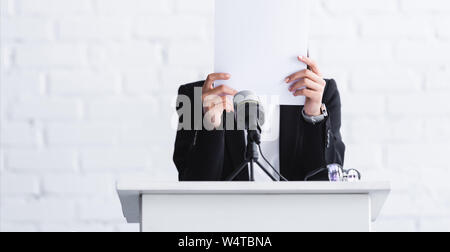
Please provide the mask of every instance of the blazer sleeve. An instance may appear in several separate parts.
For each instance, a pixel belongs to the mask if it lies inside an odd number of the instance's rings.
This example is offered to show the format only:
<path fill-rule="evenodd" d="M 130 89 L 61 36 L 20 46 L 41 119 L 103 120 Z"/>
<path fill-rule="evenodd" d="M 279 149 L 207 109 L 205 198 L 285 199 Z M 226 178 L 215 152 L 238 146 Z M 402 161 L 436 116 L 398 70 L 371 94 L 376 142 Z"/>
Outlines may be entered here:
<path fill-rule="evenodd" d="M 305 132 L 303 142 L 304 157 L 315 157 L 313 158 L 305 158 L 305 162 L 309 162 L 305 166 L 310 171 L 332 164 L 337 164 L 344 165 L 345 151 L 345 147 L 340 130 L 341 130 L 341 101 L 339 92 L 335 80 L 327 80 L 327 86 L 324 94 L 323 101 L 327 107 L 329 116 L 326 120 L 319 124 L 315 125 L 305 122 Z M 327 178 L 326 174 L 322 174 L 322 178 L 318 180 L 326 179 Z"/>
<path fill-rule="evenodd" d="M 326 122 L 326 152 L 325 158 L 327 164 L 339 164 L 344 167 L 345 153 L 346 148 L 342 138 L 341 131 L 341 119 L 342 115 L 341 108 L 341 101 L 340 94 L 337 87 L 335 80 L 330 80 L 328 84 L 330 91 L 329 96 L 325 100 L 326 104 L 329 108 L 329 116 Z"/>
<path fill-rule="evenodd" d="M 195 97 L 194 87 L 191 84 L 180 87 L 178 94 L 180 96 L 188 97 L 191 101 L 191 119 L 192 123 L 190 129 L 185 129 L 181 128 L 183 121 L 187 115 L 181 114 L 181 107 L 189 105 L 177 102 L 177 110 L 179 117 L 179 128 L 176 135 L 175 148 L 173 159 L 179 173 L 179 181 L 220 181 L 222 173 L 225 149 L 225 135 L 223 130 L 208 131 L 203 129 L 201 130 L 195 130 L 194 123 L 195 113 L 203 113 L 202 109 L 196 112 L 194 106 L 195 99 L 201 99 L 201 97 Z"/>

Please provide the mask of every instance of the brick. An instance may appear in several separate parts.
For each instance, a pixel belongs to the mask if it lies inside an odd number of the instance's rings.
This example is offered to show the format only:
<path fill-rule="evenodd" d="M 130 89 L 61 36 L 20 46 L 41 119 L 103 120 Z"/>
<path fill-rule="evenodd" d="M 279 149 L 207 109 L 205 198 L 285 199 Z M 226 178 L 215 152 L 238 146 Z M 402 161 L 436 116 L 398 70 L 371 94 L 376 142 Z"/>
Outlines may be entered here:
<path fill-rule="evenodd" d="M 422 218 L 419 223 L 421 231 L 426 232 L 450 232 L 450 218 L 443 219 L 441 218 Z"/>
<path fill-rule="evenodd" d="M 447 40 L 450 39 L 450 32 L 448 28 L 449 26 L 450 28 L 450 19 L 447 17 L 443 18 L 441 18 L 437 20 L 436 24 L 437 28 L 437 33 L 439 38 Z"/>
<path fill-rule="evenodd" d="M 427 199 L 436 203 L 445 204 L 446 201 L 450 203 L 450 192 L 449 194 L 450 186 L 448 183 L 448 176 L 450 176 L 450 172 L 445 165 L 438 166 L 434 166 L 431 164 L 425 169 L 420 169 L 420 178 L 419 183 L 423 186 L 425 190 L 432 192 L 428 195 Z"/>
<path fill-rule="evenodd" d="M 446 218 L 450 218 L 450 215 L 448 211 L 448 207 L 442 199 L 443 198 L 437 199 L 433 199 L 424 195 L 426 194 L 424 192 L 423 195 L 418 197 L 422 198 L 421 199 L 421 204 L 419 208 L 419 216 L 424 217 Z M 448 194 L 447 195 L 447 199 L 450 198 Z M 448 192 L 448 187 L 446 189 Z"/>
<path fill-rule="evenodd" d="M 213 46 L 209 44 L 187 43 L 174 43 L 169 47 L 168 54 L 168 63 L 172 66 L 194 66 L 198 67 L 205 66 L 213 64 Z"/>
<path fill-rule="evenodd" d="M 83 170 L 88 171 L 109 171 L 107 172 L 116 171 L 142 171 L 150 167 L 151 163 L 151 159 L 149 151 L 143 150 L 128 150 L 122 149 L 120 150 L 88 150 L 82 151 L 81 156 L 81 165 Z"/>
<path fill-rule="evenodd" d="M 448 95 L 444 94 L 429 94 L 425 96 L 420 94 L 409 94 L 405 95 L 391 95 L 388 97 L 388 101 L 387 105 L 389 114 L 397 116 L 415 116 L 418 114 L 429 116 L 450 115 L 450 108 L 447 104 L 447 99 Z"/>
<path fill-rule="evenodd" d="M 27 15 L 57 15 L 61 16 L 68 15 L 76 15 L 81 14 L 92 13 L 93 9 L 92 8 L 91 1 L 87 0 L 79 0 L 75 1 L 69 0 L 41 0 L 37 1 L 33 0 L 21 0 L 18 5 L 17 8 L 20 13 Z"/>
<path fill-rule="evenodd" d="M 352 168 L 360 170 L 362 172 L 366 170 L 379 169 L 383 167 L 382 160 L 383 160 L 382 155 L 383 155 L 381 146 L 377 145 L 369 144 L 348 144 L 346 152 L 346 160 L 345 166 L 348 168 Z"/>
<path fill-rule="evenodd" d="M 46 130 L 46 140 L 50 147 L 57 147 L 62 148 L 72 146 L 76 146 L 88 148 L 91 147 L 102 147 L 115 145 L 119 130 L 114 125 L 93 123 L 77 123 L 73 124 L 59 123 L 51 123 Z"/>
<path fill-rule="evenodd" d="M 360 118 L 362 119 L 346 121 L 346 123 L 350 129 L 346 140 L 353 143 L 375 143 L 382 144 L 388 142 L 408 143 L 421 142 L 424 136 L 424 123 L 406 119 L 402 120 L 390 120 L 375 118 Z"/>
<path fill-rule="evenodd" d="M 12 171 L 25 172 L 40 173 L 45 171 L 60 172 L 70 172 L 76 169 L 75 163 L 76 159 L 75 153 L 68 151 L 45 151 L 23 150 L 14 150 L 6 153 L 6 168 Z"/>
<path fill-rule="evenodd" d="M 418 209 L 420 203 L 414 200 L 414 195 L 402 192 L 402 193 L 395 192 L 391 192 L 383 208 L 383 212 L 382 216 L 386 217 L 399 219 L 400 218 L 412 218 L 418 215 L 419 210 Z"/>
<path fill-rule="evenodd" d="M 163 16 L 159 16 L 143 17 L 138 19 L 136 29 L 136 34 L 140 37 L 158 39 L 193 39 L 202 40 L 206 38 L 207 34 L 208 24 L 206 19 L 202 17 L 194 16 L 173 16 L 165 15 Z"/>
<path fill-rule="evenodd" d="M 342 104 L 342 111 L 345 116 L 362 116 L 360 115 L 369 116 L 381 116 L 385 114 L 385 98 L 381 95 L 363 95 L 359 94 L 359 95 L 342 94 L 341 100 Z"/>
<path fill-rule="evenodd" d="M 163 86 L 160 79 L 160 75 L 158 71 L 148 69 L 150 70 L 133 70 L 127 71 L 124 75 L 124 91 L 128 94 L 132 94 L 136 95 L 141 94 L 154 94 L 161 90 Z"/>
<path fill-rule="evenodd" d="M 16 97 L 19 95 L 39 95 L 43 93 L 45 81 L 45 76 L 41 72 L 37 71 L 12 70 L 3 72 L 1 76 L 2 90 L 4 91 L 3 95 L 10 97 Z"/>
<path fill-rule="evenodd" d="M 163 0 L 153 0 L 149 3 L 148 0 L 130 0 L 126 1 L 118 0 L 99 0 L 97 4 L 98 9 L 100 14 L 111 15 L 121 15 L 150 14 L 169 14 L 172 10 L 171 5 L 171 1 Z"/>
<path fill-rule="evenodd" d="M 176 89 L 180 86 L 185 84 L 194 82 L 206 79 L 207 74 L 200 73 L 197 69 L 190 67 L 166 67 L 161 70 L 162 80 L 162 89 L 167 90 L 171 93 L 174 88 Z M 214 71 L 210 69 L 206 72 L 211 73 Z M 177 94 L 177 92 L 174 93 Z"/>
<path fill-rule="evenodd" d="M 394 39 L 422 39 L 434 36 L 434 30 L 432 26 L 430 21 L 425 18 L 421 17 L 411 16 L 400 16 L 397 14 L 393 14 L 391 15 L 382 15 L 375 17 L 367 18 L 363 20 L 362 25 L 361 31 L 364 38 L 376 39 L 376 40 L 385 39 L 393 40 Z"/>
<path fill-rule="evenodd" d="M 385 127 L 389 128 L 389 136 L 387 141 L 394 143 L 394 142 L 399 143 L 415 143 L 422 142 L 425 137 L 425 124 L 422 120 L 412 119 L 400 119 L 398 120 L 389 120 Z"/>
<path fill-rule="evenodd" d="M 126 125 L 121 127 L 120 136 L 120 143 L 132 146 L 151 146 L 157 142 L 162 142 L 168 137 L 158 134 L 154 134 L 154 132 L 158 132 L 158 130 L 167 130 L 167 125 L 162 123 L 158 123 L 158 125 L 153 125 L 150 123 L 146 123 L 141 125 Z M 147 129 L 152 129 L 153 133 Z M 176 129 L 173 130 L 175 133 Z"/>
<path fill-rule="evenodd" d="M 158 115 L 158 105 L 155 100 L 151 99 L 140 100 L 134 99 L 135 100 L 123 99 L 106 99 L 104 100 L 98 100 L 93 102 L 88 105 L 88 114 L 89 118 L 100 120 L 121 120 L 125 119 L 136 121 L 140 121 L 144 120 L 153 119 Z"/>
<path fill-rule="evenodd" d="M 383 166 L 383 169 L 375 169 L 367 170 L 363 171 L 363 175 L 364 179 L 369 179 L 372 181 L 391 181 L 391 190 L 396 193 L 405 194 L 418 194 L 419 191 L 422 190 L 420 180 L 422 175 L 418 169 L 395 169 L 395 167 L 389 169 L 385 166 Z"/>
<path fill-rule="evenodd" d="M 374 232 L 417 232 L 418 230 L 417 226 L 417 221 L 413 218 L 403 218 L 399 219 L 385 218 L 381 218 L 374 223 L 372 227 Z"/>
<path fill-rule="evenodd" d="M 425 169 L 430 166 L 445 166 L 448 164 L 448 160 L 446 160 L 448 149 L 446 144 L 391 144 L 388 146 L 387 161 L 388 167 L 394 169 Z"/>
<path fill-rule="evenodd" d="M 347 119 L 341 127 L 341 133 L 344 139 L 347 144 L 355 144 L 368 143 L 375 138 L 382 134 L 373 133 L 372 130 L 374 128 L 378 128 L 378 125 L 372 125 L 370 119 L 364 118 L 365 119 L 357 120 L 351 119 Z M 380 141 L 375 141 L 372 143 L 378 143 L 382 141 L 382 139 L 376 139 Z"/>
<path fill-rule="evenodd" d="M 20 233 L 24 233 L 37 232 L 39 231 L 38 227 L 34 224 L 30 224 L 14 223 L 9 223 L 11 222 L 5 223 L 3 221 L 1 222 L 0 223 L 0 232 L 5 232 Z"/>
<path fill-rule="evenodd" d="M 402 0 L 400 1 L 401 5 L 401 9 L 407 12 L 411 12 L 416 13 L 416 12 L 425 13 L 446 12 L 450 11 L 450 7 L 447 1 L 443 0 L 431 0 L 427 1 L 419 0 Z"/>
<path fill-rule="evenodd" d="M 316 59 L 321 62 L 325 61 L 329 64 L 339 65 L 342 67 L 352 68 L 363 64 L 367 66 L 377 66 L 381 63 L 384 64 L 392 60 L 392 45 L 384 41 L 380 41 L 376 42 L 371 40 L 365 40 L 361 41 L 336 39 L 329 39 L 325 41 L 318 39 L 310 40 L 309 44 L 313 51 Z"/>
<path fill-rule="evenodd" d="M 426 85 L 427 91 L 438 92 L 450 92 L 450 71 L 448 70 L 432 70 L 428 72 L 427 73 L 427 78 Z"/>
<path fill-rule="evenodd" d="M 357 36 L 358 28 L 357 24 L 353 18 L 341 17 L 329 17 L 329 15 L 311 15 L 311 25 L 309 37 L 316 39 L 341 38 L 349 39 Z"/>
<path fill-rule="evenodd" d="M 2 147 L 13 148 L 27 148 L 34 147 L 38 146 L 38 133 L 36 128 L 26 123 L 11 123 L 2 123 L 1 126 L 2 136 L 0 140 Z"/>
<path fill-rule="evenodd" d="M 430 41 L 422 42 L 414 40 L 403 40 L 398 43 L 394 51 L 394 56 L 399 62 L 403 63 L 407 66 L 418 66 L 422 67 L 428 64 L 433 64 L 446 63 L 448 59 L 447 58 L 445 53 L 441 53 L 444 51 L 450 51 L 450 46 L 448 43 L 435 41 Z"/>
<path fill-rule="evenodd" d="M 428 142 L 435 143 L 448 143 L 450 139 L 450 118 L 445 118 L 439 116 L 437 117 L 430 118 L 432 117 L 430 117 L 425 120 L 425 125 L 424 134 Z"/>
<path fill-rule="evenodd" d="M 409 93 L 415 92 L 420 90 L 422 84 L 420 75 L 411 69 L 402 70 L 402 66 L 396 65 L 388 66 L 384 65 L 377 68 L 365 69 L 355 69 L 354 73 L 351 76 L 351 83 L 350 88 L 359 93 L 372 93 L 376 92 L 381 93 L 390 93 L 394 92 Z"/>
<path fill-rule="evenodd" d="M 118 222 L 125 222 L 122 211 L 120 202 L 117 198 L 117 200 L 82 200 L 78 202 L 78 206 L 80 213 L 80 219 L 83 221 L 95 221 Z"/>
<path fill-rule="evenodd" d="M 0 57 L 0 59 L 1 71 L 3 72 L 9 67 L 10 67 L 12 59 L 12 53 L 11 49 L 5 46 L 0 48 L 2 49 L 0 50 L 2 57 Z"/>
<path fill-rule="evenodd" d="M 12 17 L 8 18 L 2 19 L 1 26 L 1 38 L 3 39 L 21 41 L 48 41 L 52 39 L 54 35 L 54 29 L 53 25 L 49 20 L 41 18 L 19 17 Z"/>
<path fill-rule="evenodd" d="M 55 67 L 59 68 L 68 67 L 81 67 L 86 65 L 87 55 L 87 51 L 80 46 L 76 45 L 64 45 L 58 44 L 56 45 L 21 45 L 16 47 L 15 52 L 15 59 L 18 66 L 23 67 L 32 67 L 36 68 Z"/>
<path fill-rule="evenodd" d="M 175 5 L 176 3 L 176 10 L 183 13 L 190 13 L 211 14 L 211 16 L 214 12 L 214 1 L 206 0 L 192 0 L 188 1 L 180 0 L 176 0 Z"/>
<path fill-rule="evenodd" d="M 81 117 L 81 110 L 79 102 L 74 100 L 58 99 L 30 98 L 25 101 L 23 101 L 13 104 L 10 108 L 10 114 L 11 118 L 19 120 L 38 119 L 48 120 L 52 121 L 65 120 L 75 120 Z"/>
<path fill-rule="evenodd" d="M 120 77 L 118 75 L 112 72 L 100 72 L 102 73 L 87 71 L 54 71 L 49 76 L 49 93 L 58 95 L 79 96 L 104 95 L 113 95 L 118 90 Z"/>
<path fill-rule="evenodd" d="M 45 175 L 43 178 L 43 192 L 47 195 L 57 196 L 64 197 L 88 197 L 92 196 L 94 191 L 97 197 L 108 196 L 115 195 L 115 183 L 114 179 L 110 176 L 106 175 Z"/>
<path fill-rule="evenodd" d="M 5 172 L 6 168 L 5 167 L 5 158 L 4 151 L 2 150 L 0 150 L 0 172 Z"/>
<path fill-rule="evenodd" d="M 15 1 L 13 0 L 0 0 L 0 15 L 3 17 L 11 15 L 14 13 Z"/>
<path fill-rule="evenodd" d="M 355 11 L 360 12 L 373 13 L 377 13 L 392 12 L 397 10 L 398 8 L 396 1 L 386 0 L 374 1 L 366 0 L 360 1 L 362 0 L 343 0 L 339 1 L 331 0 L 325 0 L 324 2 L 326 9 L 334 13 L 354 13 Z"/>
<path fill-rule="evenodd" d="M 159 45 L 145 42 L 131 42 L 129 43 L 122 43 L 119 45 L 111 45 L 98 47 L 94 46 L 90 48 L 90 57 L 91 65 L 106 70 L 110 69 L 114 70 L 135 69 L 150 69 L 154 68 L 162 63 L 162 57 L 163 53 L 162 49 Z"/>
<path fill-rule="evenodd" d="M 75 40 L 79 41 L 90 40 L 122 40 L 130 38 L 132 28 L 130 19 L 124 18 L 119 19 L 113 18 L 96 17 L 94 18 L 79 17 L 77 18 L 64 18 L 59 23 L 59 37 L 64 40 L 74 41 Z"/>
<path fill-rule="evenodd" d="M 2 216 L 10 221 L 33 222 L 43 222 L 66 221 L 74 220 L 76 215 L 75 208 L 75 203 L 70 200 L 58 199 L 47 199 L 29 200 L 6 199 L 2 207 Z"/>
<path fill-rule="evenodd" d="M 28 175 L 21 175 L 9 173 L 1 173 L 1 182 L 0 187 L 1 187 L 0 191 L 2 196 L 22 196 L 20 197 L 29 196 L 35 196 L 40 194 L 40 184 L 38 176 Z"/>

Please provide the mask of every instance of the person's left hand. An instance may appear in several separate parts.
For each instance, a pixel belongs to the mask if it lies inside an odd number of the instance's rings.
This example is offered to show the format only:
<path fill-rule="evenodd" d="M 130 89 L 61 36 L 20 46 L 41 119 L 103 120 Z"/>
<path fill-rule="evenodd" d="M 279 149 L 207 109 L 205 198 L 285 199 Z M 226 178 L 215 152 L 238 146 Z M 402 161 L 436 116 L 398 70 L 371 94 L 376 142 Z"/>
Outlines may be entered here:
<path fill-rule="evenodd" d="M 286 78 L 286 83 L 295 83 L 289 87 L 289 91 L 293 93 L 294 96 L 305 96 L 306 98 L 304 109 L 305 114 L 309 116 L 317 116 L 321 115 L 322 100 L 326 84 L 326 82 L 323 78 L 317 65 L 314 61 L 307 57 L 303 57 L 299 56 L 298 59 L 301 62 L 305 63 L 308 67 L 308 69 L 295 73 Z"/>

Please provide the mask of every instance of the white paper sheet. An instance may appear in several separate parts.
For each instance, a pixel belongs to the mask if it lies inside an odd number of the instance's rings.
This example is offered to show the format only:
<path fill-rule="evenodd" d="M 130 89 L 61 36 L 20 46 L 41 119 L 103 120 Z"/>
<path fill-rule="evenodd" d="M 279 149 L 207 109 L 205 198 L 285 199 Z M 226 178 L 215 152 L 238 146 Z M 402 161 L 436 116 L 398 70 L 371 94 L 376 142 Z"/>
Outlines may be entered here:
<path fill-rule="evenodd" d="M 230 73 L 233 77 L 228 81 L 219 81 L 215 85 L 226 84 L 239 91 L 248 90 L 255 92 L 258 96 L 269 97 L 279 94 L 279 104 L 284 105 L 304 105 L 305 97 L 294 97 L 288 90 L 289 85 L 284 82 L 285 78 L 291 74 L 307 68 L 304 64 L 298 61 L 297 56 L 307 56 L 310 6 L 309 0 L 215 0 L 215 72 L 223 72 Z"/>

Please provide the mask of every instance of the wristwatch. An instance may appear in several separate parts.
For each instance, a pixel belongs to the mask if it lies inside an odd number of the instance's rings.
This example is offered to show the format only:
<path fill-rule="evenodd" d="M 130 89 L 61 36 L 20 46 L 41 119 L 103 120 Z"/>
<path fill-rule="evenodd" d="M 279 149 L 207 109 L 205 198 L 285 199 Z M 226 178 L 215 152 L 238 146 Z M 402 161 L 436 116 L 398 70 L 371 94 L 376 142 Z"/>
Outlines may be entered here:
<path fill-rule="evenodd" d="M 303 108 L 302 113 L 302 115 L 306 122 L 310 123 L 315 125 L 316 124 L 320 123 L 325 120 L 328 116 L 328 112 L 325 104 L 322 104 L 321 108 L 321 112 L 322 114 L 318 116 L 307 116 Z"/>

